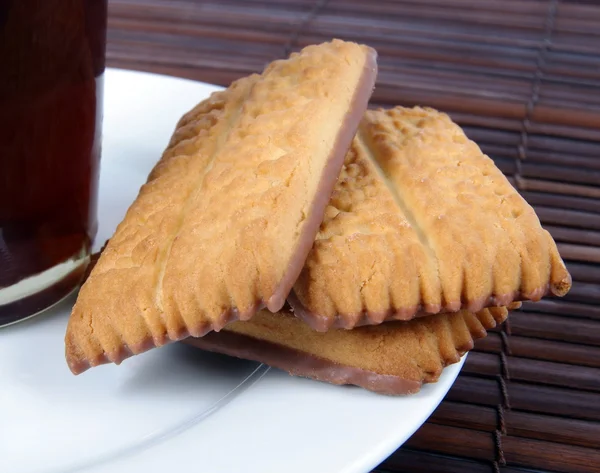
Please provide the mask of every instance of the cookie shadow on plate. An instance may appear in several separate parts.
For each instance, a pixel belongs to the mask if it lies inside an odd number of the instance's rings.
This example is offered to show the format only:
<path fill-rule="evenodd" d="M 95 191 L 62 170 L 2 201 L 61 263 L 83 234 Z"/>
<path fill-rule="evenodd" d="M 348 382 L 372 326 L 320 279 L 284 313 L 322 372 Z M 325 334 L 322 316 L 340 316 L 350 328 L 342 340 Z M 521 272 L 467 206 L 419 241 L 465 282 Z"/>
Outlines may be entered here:
<path fill-rule="evenodd" d="M 175 343 L 158 350 L 163 352 L 162 356 L 149 356 L 135 357 L 136 365 L 127 381 L 123 384 L 121 389 L 123 394 L 161 394 L 172 393 L 182 389 L 187 390 L 205 386 L 209 383 L 214 386 L 219 385 L 226 389 L 234 389 L 254 373 L 261 364 L 257 362 L 249 361 L 204 351 L 179 343 Z M 124 362 L 132 362 L 133 358 Z"/>

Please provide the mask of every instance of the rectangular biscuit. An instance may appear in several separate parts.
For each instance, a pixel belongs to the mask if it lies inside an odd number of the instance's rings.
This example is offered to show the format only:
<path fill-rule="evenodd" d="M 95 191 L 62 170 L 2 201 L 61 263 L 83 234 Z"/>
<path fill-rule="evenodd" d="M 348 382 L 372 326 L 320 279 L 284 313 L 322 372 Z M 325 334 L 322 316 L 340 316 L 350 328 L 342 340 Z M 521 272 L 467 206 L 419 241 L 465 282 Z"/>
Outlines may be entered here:
<path fill-rule="evenodd" d="M 358 327 L 353 330 L 334 329 L 326 332 L 316 332 L 286 310 L 275 314 L 264 311 L 259 312 L 251 321 L 231 323 L 218 333 L 211 333 L 202 338 L 188 338 L 184 342 L 203 349 L 264 363 L 296 375 L 336 384 L 353 384 L 375 392 L 394 395 L 417 393 L 423 384 L 436 382 L 445 366 L 458 362 L 463 354 L 472 349 L 474 340 L 486 336 L 487 330 L 506 320 L 508 310 L 502 307 L 485 309 L 475 314 L 467 311 L 433 315 L 405 322 L 399 321 L 373 326 Z"/>
<path fill-rule="evenodd" d="M 392 110 L 367 111 L 349 152 L 314 244 L 289 300 L 296 314 L 317 330 L 379 323 L 392 319 L 407 320 L 419 315 L 464 309 L 475 312 L 486 306 L 505 306 L 514 300 L 538 300 L 548 292 L 561 297 L 570 289 L 571 280 L 551 235 L 542 228 L 534 211 L 512 186 L 490 158 L 479 149 L 448 116 L 431 109 L 397 107 Z"/>
<path fill-rule="evenodd" d="M 107 361 L 119 363 L 126 357 L 191 335 L 200 336 L 237 318 L 247 320 L 263 305 L 274 311 L 281 309 L 311 247 L 345 155 L 372 92 L 376 73 L 375 52 L 368 47 L 337 40 L 317 46 L 310 46 L 286 60 L 275 61 L 262 72 L 236 81 L 227 90 L 213 94 L 181 119 L 164 154 L 158 162 L 82 288 L 70 318 L 65 341 L 67 362 L 74 374 Z"/>

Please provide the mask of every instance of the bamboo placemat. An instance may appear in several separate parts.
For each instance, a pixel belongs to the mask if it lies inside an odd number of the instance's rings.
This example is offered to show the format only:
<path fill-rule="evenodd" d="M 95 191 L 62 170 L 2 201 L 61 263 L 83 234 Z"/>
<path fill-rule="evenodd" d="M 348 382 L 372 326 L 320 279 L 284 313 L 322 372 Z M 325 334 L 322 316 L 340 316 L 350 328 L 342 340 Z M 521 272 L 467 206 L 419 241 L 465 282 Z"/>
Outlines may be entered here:
<path fill-rule="evenodd" d="M 575 281 L 568 297 L 529 305 L 511 315 L 509 322 L 476 345 L 456 383 L 429 421 L 401 448 L 376 470 L 384 472 L 494 472 L 513 473 L 529 471 L 600 473 L 600 2 L 596 0 L 372 0 L 223 0 L 109 0 L 108 65 L 167 74 L 225 85 L 304 45 L 337 37 L 365 42 L 378 49 L 380 74 L 372 106 L 425 104 L 449 112 L 494 160 L 533 207 L 557 241 Z"/>

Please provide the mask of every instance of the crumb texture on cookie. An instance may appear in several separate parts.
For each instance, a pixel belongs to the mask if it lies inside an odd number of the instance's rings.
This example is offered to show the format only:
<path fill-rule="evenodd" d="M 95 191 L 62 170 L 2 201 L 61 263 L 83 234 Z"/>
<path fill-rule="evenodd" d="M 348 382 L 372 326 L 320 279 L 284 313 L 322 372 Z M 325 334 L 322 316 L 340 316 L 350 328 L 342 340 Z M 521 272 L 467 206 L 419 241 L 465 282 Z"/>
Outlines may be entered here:
<path fill-rule="evenodd" d="M 493 162 L 447 115 L 431 109 L 397 107 L 391 110 L 367 111 L 349 151 L 316 240 L 289 300 L 298 315 L 318 330 L 378 323 L 391 319 L 407 320 L 419 315 L 466 309 L 475 312 L 486 306 L 504 306 L 515 300 L 538 300 L 548 292 L 561 296 L 570 289 L 571 279 L 550 234 L 542 228 L 533 208 L 521 197 Z"/>
<path fill-rule="evenodd" d="M 287 371 L 294 375 L 302 376 L 337 384 L 353 384 L 384 394 L 411 394 L 419 391 L 422 384 L 436 382 L 444 367 L 459 361 L 461 356 L 472 348 L 475 340 L 486 336 L 488 330 L 503 322 L 509 313 L 505 307 L 494 307 L 475 313 L 463 311 L 433 315 L 409 321 L 396 321 L 374 326 L 365 326 L 351 330 L 335 329 L 325 332 L 316 332 L 290 313 L 283 311 L 277 314 L 261 311 L 249 322 L 234 322 L 218 333 L 209 334 L 201 339 L 189 338 L 185 342 L 204 349 L 262 362 Z"/>
<path fill-rule="evenodd" d="M 375 52 L 364 46 L 337 40 L 317 46 L 310 46 L 286 60 L 272 62 L 262 74 L 243 78 L 196 106 L 180 120 L 170 142 L 82 288 L 70 319 L 65 341 L 68 364 L 75 374 L 102 362 L 121 362 L 124 357 L 192 335 L 200 336 L 235 319 L 248 319 L 264 304 L 272 310 L 280 309 L 309 252 L 344 156 L 367 105 L 376 74 Z"/>

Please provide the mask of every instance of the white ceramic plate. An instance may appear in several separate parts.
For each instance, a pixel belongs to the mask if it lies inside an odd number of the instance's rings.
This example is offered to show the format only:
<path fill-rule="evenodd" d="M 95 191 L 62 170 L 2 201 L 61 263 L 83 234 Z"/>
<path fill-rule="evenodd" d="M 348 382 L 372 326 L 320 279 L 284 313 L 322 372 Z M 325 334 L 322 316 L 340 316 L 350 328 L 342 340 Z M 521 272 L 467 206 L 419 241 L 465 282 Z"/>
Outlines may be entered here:
<path fill-rule="evenodd" d="M 408 397 L 386 397 L 351 387 L 339 387 L 293 377 L 260 364 L 210 354 L 176 343 L 127 360 L 120 366 L 101 366 L 74 378 L 64 360 L 63 337 L 73 297 L 39 317 L 0 330 L 0 471 L 8 473 L 63 473 L 79 471 L 98 473 L 145 473 L 192 470 L 205 473 L 264 472 L 306 473 L 367 472 L 402 444 L 428 417 L 451 386 L 463 364 L 448 367 L 437 384 L 425 386 L 419 394 Z M 110 236 L 166 144 L 178 117 L 217 88 L 211 85 L 143 73 L 109 70 L 105 77 L 105 115 L 100 190 L 98 245 Z"/>

